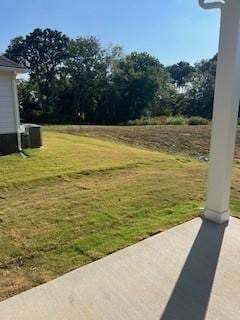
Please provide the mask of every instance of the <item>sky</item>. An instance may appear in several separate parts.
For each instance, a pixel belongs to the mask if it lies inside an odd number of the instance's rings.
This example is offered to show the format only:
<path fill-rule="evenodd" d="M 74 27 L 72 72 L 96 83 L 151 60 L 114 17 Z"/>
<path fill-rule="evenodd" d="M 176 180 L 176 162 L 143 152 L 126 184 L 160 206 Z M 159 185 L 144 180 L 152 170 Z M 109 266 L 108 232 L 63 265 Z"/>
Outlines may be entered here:
<path fill-rule="evenodd" d="M 50 28 L 59 30 L 71 37 L 95 35 L 105 47 L 111 43 L 121 45 L 126 53 L 134 51 L 145 51 L 157 57 L 161 63 L 168 65 L 183 60 L 192 63 L 211 57 L 217 52 L 219 31 L 220 15 L 219 10 L 204 10 L 198 6 L 198 0 L 17 0 L 5 1 L 1 0 L 0 23 L 0 53 L 5 51 L 11 39 L 17 36 L 24 36 L 29 33 L 35 28 Z"/>

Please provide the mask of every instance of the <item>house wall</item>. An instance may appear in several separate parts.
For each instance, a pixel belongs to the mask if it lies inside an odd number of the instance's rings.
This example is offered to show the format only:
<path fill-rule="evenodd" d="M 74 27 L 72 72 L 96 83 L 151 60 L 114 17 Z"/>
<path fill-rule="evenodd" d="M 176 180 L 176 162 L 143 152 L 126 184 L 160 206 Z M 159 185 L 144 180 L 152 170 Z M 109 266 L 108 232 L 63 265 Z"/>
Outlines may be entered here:
<path fill-rule="evenodd" d="M 15 76 L 14 72 L 10 72 L 0 71 L 0 155 L 16 152 L 18 149 L 18 145 L 15 114 L 15 98 L 14 94 L 13 81 L 15 81 Z"/>
<path fill-rule="evenodd" d="M 13 75 L 9 73 L 0 72 L 0 134 L 5 134 L 12 133 L 16 132 L 16 128 L 15 115 L 14 111 L 15 105 L 13 91 L 12 85 Z"/>

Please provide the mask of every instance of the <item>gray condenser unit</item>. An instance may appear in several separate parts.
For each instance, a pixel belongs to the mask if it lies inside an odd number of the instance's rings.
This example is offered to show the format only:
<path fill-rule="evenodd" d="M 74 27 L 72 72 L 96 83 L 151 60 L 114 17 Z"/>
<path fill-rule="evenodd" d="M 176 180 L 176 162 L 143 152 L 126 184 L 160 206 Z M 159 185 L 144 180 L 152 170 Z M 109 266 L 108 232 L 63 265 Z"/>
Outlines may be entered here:
<path fill-rule="evenodd" d="M 38 148 L 42 147 L 42 141 L 41 126 L 33 124 L 24 124 L 21 126 L 22 132 L 22 144 L 23 148 Z"/>

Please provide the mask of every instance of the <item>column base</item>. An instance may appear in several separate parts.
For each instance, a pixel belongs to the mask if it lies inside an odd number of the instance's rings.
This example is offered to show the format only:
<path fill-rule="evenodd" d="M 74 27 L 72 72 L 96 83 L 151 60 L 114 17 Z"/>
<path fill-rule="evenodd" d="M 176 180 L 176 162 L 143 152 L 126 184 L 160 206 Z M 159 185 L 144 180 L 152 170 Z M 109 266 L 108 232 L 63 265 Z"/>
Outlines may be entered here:
<path fill-rule="evenodd" d="M 229 221 L 230 215 L 229 211 L 228 210 L 224 212 L 217 212 L 213 210 L 206 208 L 204 214 L 204 215 L 206 219 L 218 224 L 222 224 Z"/>

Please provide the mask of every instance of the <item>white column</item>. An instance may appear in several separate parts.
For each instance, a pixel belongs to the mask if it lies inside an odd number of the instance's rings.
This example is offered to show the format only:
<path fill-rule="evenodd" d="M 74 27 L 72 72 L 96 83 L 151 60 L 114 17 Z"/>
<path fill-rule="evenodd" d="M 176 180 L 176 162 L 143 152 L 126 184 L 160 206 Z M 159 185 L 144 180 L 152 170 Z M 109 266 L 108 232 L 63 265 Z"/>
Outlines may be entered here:
<path fill-rule="evenodd" d="M 234 155 L 240 95 L 240 0 L 225 0 L 225 2 L 204 3 L 204 1 L 199 0 L 200 5 L 205 8 L 221 7 L 221 24 L 217 72 L 216 78 L 215 93 L 212 127 L 212 135 L 211 142 L 208 187 L 207 203 L 204 216 L 208 219 L 218 223 L 223 223 L 229 220 L 229 207 L 232 173 L 232 168 Z"/>

